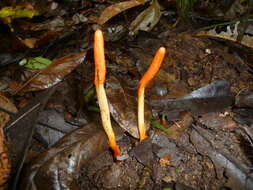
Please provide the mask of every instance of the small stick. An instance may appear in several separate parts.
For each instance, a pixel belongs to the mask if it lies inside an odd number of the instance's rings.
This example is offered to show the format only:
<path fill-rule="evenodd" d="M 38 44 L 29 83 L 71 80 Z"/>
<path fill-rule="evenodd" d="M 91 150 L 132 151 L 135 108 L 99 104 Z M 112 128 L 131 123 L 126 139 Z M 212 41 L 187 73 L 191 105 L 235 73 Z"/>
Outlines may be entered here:
<path fill-rule="evenodd" d="M 96 30 L 94 40 L 94 49 L 95 69 L 95 80 L 94 82 L 96 87 L 97 97 L 100 109 L 102 124 L 107 135 L 108 136 L 109 144 L 111 148 L 114 152 L 114 156 L 116 157 L 121 155 L 121 153 L 116 141 L 115 135 L 111 125 L 110 114 L 108 103 L 104 87 L 104 85 L 106 74 L 105 58 L 104 53 L 104 43 L 103 34 L 101 30 Z"/>
<path fill-rule="evenodd" d="M 139 83 L 138 94 L 138 125 L 139 129 L 140 141 L 145 140 L 143 139 L 147 138 L 145 126 L 144 115 L 144 98 L 145 88 L 147 84 L 148 84 L 158 71 L 161 65 L 164 58 L 165 54 L 166 51 L 164 47 L 162 47 L 158 49 L 154 58 L 153 59 L 151 64 L 146 72 L 141 79 Z"/>

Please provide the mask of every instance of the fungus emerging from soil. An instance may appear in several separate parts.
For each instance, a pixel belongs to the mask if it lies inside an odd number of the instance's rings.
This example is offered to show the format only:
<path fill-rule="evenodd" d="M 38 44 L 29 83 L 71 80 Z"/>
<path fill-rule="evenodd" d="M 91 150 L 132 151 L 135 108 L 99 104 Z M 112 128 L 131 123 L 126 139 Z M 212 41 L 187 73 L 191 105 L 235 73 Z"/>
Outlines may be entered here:
<path fill-rule="evenodd" d="M 95 82 L 94 82 L 96 87 L 97 97 L 100 109 L 101 117 L 103 126 L 109 140 L 109 144 L 111 148 L 114 152 L 114 157 L 120 156 L 120 150 L 118 146 L 117 145 L 115 135 L 111 125 L 110 115 L 108 103 L 105 91 L 104 86 L 106 71 L 105 61 L 104 50 L 104 41 L 103 34 L 101 30 L 96 30 L 94 40 L 94 50 L 95 70 Z"/>
<path fill-rule="evenodd" d="M 164 47 L 162 47 L 158 49 L 154 58 L 153 59 L 151 64 L 148 69 L 145 73 L 141 79 L 139 83 L 138 94 L 138 125 L 139 129 L 140 141 L 145 140 L 143 139 L 147 138 L 145 126 L 144 117 L 144 98 L 145 88 L 147 84 L 148 84 L 158 71 L 164 58 L 165 54 L 166 51 Z"/>

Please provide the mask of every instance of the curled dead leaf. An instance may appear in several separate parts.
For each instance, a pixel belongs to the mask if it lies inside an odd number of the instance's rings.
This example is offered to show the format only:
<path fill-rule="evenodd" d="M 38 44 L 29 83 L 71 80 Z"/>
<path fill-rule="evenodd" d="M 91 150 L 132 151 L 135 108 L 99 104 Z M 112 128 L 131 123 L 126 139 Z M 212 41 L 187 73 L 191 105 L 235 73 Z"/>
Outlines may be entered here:
<path fill-rule="evenodd" d="M 103 24 L 105 23 L 113 17 L 126 10 L 140 5 L 143 4 L 144 4 L 144 0 L 130 0 L 132 1 L 127 1 L 114 4 L 106 8 L 101 14 L 98 20 L 98 24 L 102 25 Z"/>
<path fill-rule="evenodd" d="M 135 33 L 139 31 L 139 30 L 148 31 L 152 30 L 155 25 L 157 24 L 160 19 L 161 15 L 160 8 L 160 6 L 157 0 L 153 0 L 150 6 L 138 15 L 136 19 L 132 22 L 129 28 L 133 33 Z"/>

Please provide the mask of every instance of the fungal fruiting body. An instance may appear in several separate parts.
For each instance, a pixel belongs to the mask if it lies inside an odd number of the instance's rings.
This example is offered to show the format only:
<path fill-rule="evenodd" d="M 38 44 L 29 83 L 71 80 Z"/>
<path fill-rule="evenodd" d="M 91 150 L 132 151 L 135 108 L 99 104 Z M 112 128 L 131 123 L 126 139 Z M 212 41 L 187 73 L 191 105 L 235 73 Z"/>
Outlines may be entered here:
<path fill-rule="evenodd" d="M 145 126 L 144 115 L 144 100 L 145 88 L 146 86 L 152 79 L 156 74 L 158 71 L 161 65 L 165 55 L 166 51 L 164 47 L 160 47 L 162 48 L 159 48 L 148 69 L 143 76 L 139 82 L 138 93 L 138 122 L 140 141 L 141 141 L 147 138 Z"/>
<path fill-rule="evenodd" d="M 104 85 L 106 74 L 105 58 L 104 51 L 104 41 L 103 34 L 101 30 L 96 30 L 94 38 L 94 50 L 95 70 L 95 79 L 94 83 L 95 83 L 98 102 L 100 109 L 100 111 L 102 122 L 103 127 L 108 137 L 109 143 L 110 146 L 114 153 L 115 158 L 116 157 L 121 155 L 120 150 L 116 142 L 116 138 L 113 130 L 111 125 L 110 114 L 108 103 L 104 87 Z"/>

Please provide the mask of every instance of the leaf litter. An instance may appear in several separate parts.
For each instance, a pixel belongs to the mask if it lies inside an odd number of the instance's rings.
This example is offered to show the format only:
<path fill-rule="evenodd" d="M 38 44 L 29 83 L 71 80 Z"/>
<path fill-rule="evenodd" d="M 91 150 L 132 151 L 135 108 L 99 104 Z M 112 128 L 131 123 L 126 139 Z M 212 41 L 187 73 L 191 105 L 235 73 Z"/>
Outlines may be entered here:
<path fill-rule="evenodd" d="M 37 128 L 25 152 L 18 148 L 17 158 L 25 158 L 25 167 L 19 164 L 23 177 L 10 182 L 20 182 L 29 189 L 47 189 L 67 188 L 72 189 L 164 189 L 168 188 L 175 189 L 251 189 L 252 141 L 253 134 L 250 128 L 252 121 L 252 68 L 248 61 L 250 50 L 211 39 L 194 35 L 190 30 L 194 31 L 193 27 L 181 20 L 175 28 L 168 27 L 174 21 L 168 19 L 177 12 L 173 1 L 131 1 L 51 2 L 47 5 L 34 1 L 34 7 L 41 6 L 42 14 L 38 19 L 27 20 L 17 19 L 12 22 L 11 30 L 20 30 L 14 40 L 5 46 L 6 55 L 14 53 L 20 56 L 18 60 L 27 57 L 50 57 L 52 64 L 36 73 L 18 66 L 17 56 L 9 56 L 8 61 L 3 63 L 1 72 L 11 83 L 6 85 L 11 89 L 16 86 L 22 92 L 14 96 L 6 93 L 13 100 L 18 109 L 10 113 L 12 120 L 25 127 L 12 134 L 12 138 L 6 140 L 9 147 L 27 144 L 27 136 L 33 134 L 27 129 L 37 122 Z M 116 138 L 121 150 L 128 157 L 120 162 L 115 161 L 108 147 L 107 140 L 98 117 L 100 113 L 89 111 L 89 107 L 97 107 L 96 96 L 93 92 L 88 99 L 84 98 L 86 92 L 93 88 L 94 72 L 92 50 L 92 38 L 93 30 L 101 26 L 105 32 L 117 28 L 116 32 L 105 33 L 107 72 L 106 89 Z M 152 119 L 163 126 L 163 130 L 148 128 L 149 139 L 138 143 L 137 116 L 137 95 L 138 81 L 148 67 L 156 49 L 161 46 L 165 46 L 167 53 L 163 64 L 156 77 L 146 89 L 145 108 L 147 128 Z M 37 109 L 27 118 L 16 120 L 44 98 L 36 98 L 39 92 L 52 87 L 56 89 L 38 118 Z M 188 10 L 200 15 L 191 14 L 194 24 L 200 26 L 208 20 L 204 13 L 208 8 L 199 2 L 201 6 Z M 237 1 L 228 8 L 228 15 L 223 18 L 233 17 L 235 6 L 244 7 Z M 223 15 L 220 9 L 221 5 L 217 3 L 218 8 L 213 12 L 213 16 Z M 16 169 L 15 156 L 11 153 L 12 166 Z M 77 23 L 76 14 L 83 15 Z M 134 36 L 129 35 L 129 30 L 135 32 Z M 21 56 L 23 47 L 27 52 Z M 246 9 L 240 9 L 242 15 Z M 206 10 L 199 13 L 198 9 Z M 49 16 L 43 16 L 44 11 Z M 122 30 L 116 26 L 123 26 Z M 25 41 L 21 39 L 34 39 Z M 80 64 L 85 60 L 85 64 Z"/>

